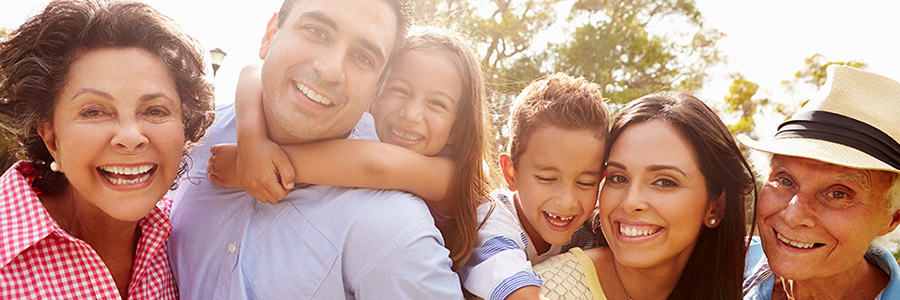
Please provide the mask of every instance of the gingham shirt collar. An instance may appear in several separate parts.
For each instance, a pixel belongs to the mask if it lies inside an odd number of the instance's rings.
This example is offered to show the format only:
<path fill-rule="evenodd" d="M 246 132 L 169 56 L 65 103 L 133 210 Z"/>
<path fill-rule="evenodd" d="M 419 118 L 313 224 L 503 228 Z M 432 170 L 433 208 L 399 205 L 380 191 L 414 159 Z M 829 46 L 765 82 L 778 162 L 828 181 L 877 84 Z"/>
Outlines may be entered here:
<path fill-rule="evenodd" d="M 88 249 L 87 244 L 63 231 L 45 209 L 37 196 L 38 191 L 32 189 L 31 184 L 37 175 L 32 165 L 26 162 L 17 162 L 0 179 L 0 233 L 0 270 L 7 267 L 15 258 L 51 235 L 55 235 L 69 243 L 87 246 L 78 249 Z M 163 197 L 152 211 L 138 223 L 142 234 L 136 252 L 128 294 L 130 299 L 158 299 L 175 297 L 175 288 L 166 253 L 165 244 L 172 231 L 172 225 L 168 218 L 171 200 Z M 65 266 L 71 268 L 78 268 L 97 273 L 91 266 Z M 82 250 L 80 255 L 97 256 L 92 250 Z M 118 297 L 118 291 L 102 291 L 112 293 Z M 112 278 L 107 276 L 108 281 L 113 287 Z M 100 270 L 100 274 L 109 274 Z"/>
<path fill-rule="evenodd" d="M 19 162 L 9 169 L 8 173 L 0 179 L 0 198 L 0 232 L 4 232 L 0 237 L 0 266 L 6 266 L 15 256 L 55 231 L 62 231 L 43 206 L 30 185 L 36 174 L 34 169 L 29 163 Z"/>

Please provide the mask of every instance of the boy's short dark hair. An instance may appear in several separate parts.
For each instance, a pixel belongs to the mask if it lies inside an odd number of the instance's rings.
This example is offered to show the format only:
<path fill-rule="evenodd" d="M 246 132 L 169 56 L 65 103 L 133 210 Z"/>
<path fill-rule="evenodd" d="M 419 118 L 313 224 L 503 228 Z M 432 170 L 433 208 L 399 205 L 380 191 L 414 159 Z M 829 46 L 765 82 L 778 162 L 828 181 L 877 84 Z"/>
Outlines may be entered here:
<path fill-rule="evenodd" d="M 557 73 L 533 82 L 526 87 L 517 97 L 510 116 L 509 125 L 511 133 L 508 150 L 514 165 L 525 150 L 525 146 L 535 131 L 540 127 L 553 126 L 568 130 L 588 130 L 594 133 L 599 140 L 603 141 L 607 138 L 610 120 L 607 106 L 602 96 L 600 86 L 581 77 L 575 78 L 563 73 Z"/>

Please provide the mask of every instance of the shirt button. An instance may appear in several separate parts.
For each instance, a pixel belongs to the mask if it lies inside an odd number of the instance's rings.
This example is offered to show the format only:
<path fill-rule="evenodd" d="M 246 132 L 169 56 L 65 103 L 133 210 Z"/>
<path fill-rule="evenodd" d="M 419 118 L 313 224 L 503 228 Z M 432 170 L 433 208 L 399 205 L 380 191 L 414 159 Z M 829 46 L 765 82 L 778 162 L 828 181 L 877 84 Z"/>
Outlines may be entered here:
<path fill-rule="evenodd" d="M 228 250 L 230 253 L 234 253 L 236 250 L 236 244 L 233 243 L 228 246 Z"/>

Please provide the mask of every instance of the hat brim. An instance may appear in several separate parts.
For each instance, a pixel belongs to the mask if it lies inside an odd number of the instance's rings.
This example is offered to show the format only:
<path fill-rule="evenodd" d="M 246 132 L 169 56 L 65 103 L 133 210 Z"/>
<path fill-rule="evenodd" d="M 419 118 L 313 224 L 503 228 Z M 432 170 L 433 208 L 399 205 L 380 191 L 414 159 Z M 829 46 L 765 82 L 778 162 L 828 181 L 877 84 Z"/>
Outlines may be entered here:
<path fill-rule="evenodd" d="M 775 154 L 812 159 L 849 168 L 879 170 L 900 173 L 900 171 L 864 152 L 848 146 L 823 140 L 804 138 L 784 138 L 765 141 L 756 141 L 742 133 L 738 138 L 741 143 L 750 148 L 759 151 Z"/>

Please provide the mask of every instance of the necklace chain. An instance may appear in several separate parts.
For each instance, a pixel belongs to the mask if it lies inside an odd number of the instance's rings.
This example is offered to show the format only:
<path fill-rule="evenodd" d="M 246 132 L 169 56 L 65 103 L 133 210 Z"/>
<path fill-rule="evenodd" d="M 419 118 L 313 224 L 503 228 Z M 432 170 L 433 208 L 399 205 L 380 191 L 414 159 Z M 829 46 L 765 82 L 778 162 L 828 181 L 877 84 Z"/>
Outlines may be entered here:
<path fill-rule="evenodd" d="M 627 299 L 628 300 L 633 300 L 632 296 L 630 295 L 624 285 L 624 283 L 618 273 L 618 271 L 616 267 L 614 265 L 613 268 L 617 278 L 618 279 L 623 290 Z"/>

